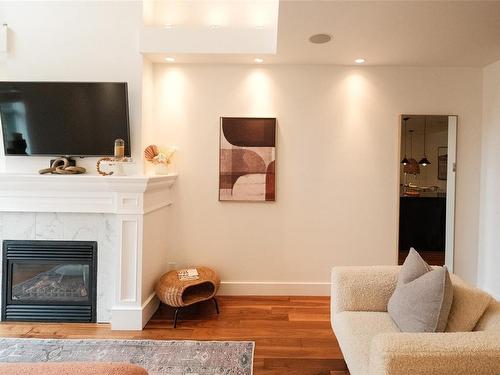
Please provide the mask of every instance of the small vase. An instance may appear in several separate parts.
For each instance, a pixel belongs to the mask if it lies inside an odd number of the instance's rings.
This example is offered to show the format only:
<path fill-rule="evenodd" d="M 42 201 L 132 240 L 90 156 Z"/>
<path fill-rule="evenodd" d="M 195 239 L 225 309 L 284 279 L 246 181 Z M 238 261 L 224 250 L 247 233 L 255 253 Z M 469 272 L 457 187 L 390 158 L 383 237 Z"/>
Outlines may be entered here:
<path fill-rule="evenodd" d="M 158 175 L 166 175 L 169 173 L 167 164 L 163 163 L 157 163 L 159 164 L 155 164 L 155 174 Z"/>

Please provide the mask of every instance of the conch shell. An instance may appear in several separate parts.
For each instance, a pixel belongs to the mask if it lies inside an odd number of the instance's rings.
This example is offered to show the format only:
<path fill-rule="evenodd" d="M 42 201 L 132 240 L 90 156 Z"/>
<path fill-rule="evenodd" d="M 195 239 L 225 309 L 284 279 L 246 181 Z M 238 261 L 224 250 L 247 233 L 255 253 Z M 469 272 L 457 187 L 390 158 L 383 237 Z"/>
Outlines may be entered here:
<path fill-rule="evenodd" d="M 158 147 L 155 145 L 151 145 L 147 147 L 146 148 L 144 151 L 144 155 L 146 160 L 152 162 L 154 159 L 159 153 Z"/>

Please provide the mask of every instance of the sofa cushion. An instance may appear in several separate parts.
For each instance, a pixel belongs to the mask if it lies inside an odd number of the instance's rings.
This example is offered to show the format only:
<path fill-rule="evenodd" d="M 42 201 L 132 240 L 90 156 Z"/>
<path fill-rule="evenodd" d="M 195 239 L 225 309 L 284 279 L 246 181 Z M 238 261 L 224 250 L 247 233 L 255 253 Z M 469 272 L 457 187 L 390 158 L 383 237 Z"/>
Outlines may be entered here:
<path fill-rule="evenodd" d="M 468 285 L 458 277 L 452 274 L 451 278 L 453 285 L 453 300 L 445 332 L 467 332 L 472 331 L 482 316 L 492 300 L 492 296 L 481 290 Z"/>
<path fill-rule="evenodd" d="M 474 331 L 497 331 L 500 335 L 500 302 L 492 298 L 492 300 L 489 304 L 486 310 L 474 328 Z"/>
<path fill-rule="evenodd" d="M 332 317 L 334 332 L 339 342 L 342 352 L 350 371 L 351 375 L 364 375 L 368 374 L 370 348 L 373 337 L 381 333 L 392 333 L 400 331 L 387 312 L 368 312 L 364 311 L 360 312 L 346 311 L 336 314 Z"/>
<path fill-rule="evenodd" d="M 416 279 L 426 273 L 432 270 L 432 269 L 423 259 L 414 248 L 410 248 L 410 251 L 403 264 L 398 275 L 397 286 L 401 286 L 406 284 Z"/>
<path fill-rule="evenodd" d="M 402 267 L 398 280 L 398 284 L 389 301 L 388 308 L 389 314 L 402 332 L 443 332 L 447 323 L 453 297 L 453 288 L 448 271 L 445 266 L 434 269 L 430 268 L 414 249 L 411 249 Z"/>

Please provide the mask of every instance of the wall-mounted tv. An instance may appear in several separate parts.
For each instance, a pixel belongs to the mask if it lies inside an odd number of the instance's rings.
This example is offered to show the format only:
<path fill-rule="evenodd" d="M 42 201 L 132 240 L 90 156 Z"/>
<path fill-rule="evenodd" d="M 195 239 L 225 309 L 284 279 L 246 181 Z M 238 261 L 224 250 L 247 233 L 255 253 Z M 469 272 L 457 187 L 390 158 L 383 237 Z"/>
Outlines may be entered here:
<path fill-rule="evenodd" d="M 0 82 L 0 117 L 5 155 L 96 156 L 104 156 L 113 155 L 114 139 L 124 138 L 126 147 L 125 154 L 130 157 L 130 146 L 127 83 L 81 82 Z"/>

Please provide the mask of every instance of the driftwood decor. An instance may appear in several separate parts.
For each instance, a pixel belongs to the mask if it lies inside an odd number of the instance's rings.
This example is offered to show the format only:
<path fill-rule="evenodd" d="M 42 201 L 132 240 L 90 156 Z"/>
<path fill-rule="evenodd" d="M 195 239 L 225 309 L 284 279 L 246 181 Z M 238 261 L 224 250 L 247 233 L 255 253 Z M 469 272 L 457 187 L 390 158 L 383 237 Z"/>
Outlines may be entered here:
<path fill-rule="evenodd" d="M 82 167 L 70 166 L 69 160 L 66 158 L 58 158 L 53 161 L 50 168 L 46 168 L 39 170 L 39 174 L 81 174 L 86 173 L 86 169 Z"/>

